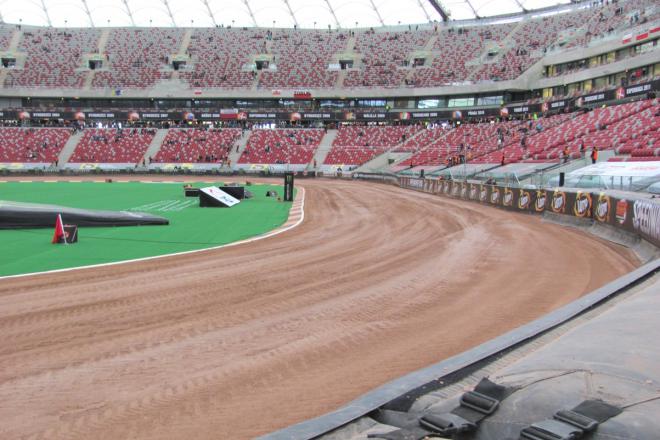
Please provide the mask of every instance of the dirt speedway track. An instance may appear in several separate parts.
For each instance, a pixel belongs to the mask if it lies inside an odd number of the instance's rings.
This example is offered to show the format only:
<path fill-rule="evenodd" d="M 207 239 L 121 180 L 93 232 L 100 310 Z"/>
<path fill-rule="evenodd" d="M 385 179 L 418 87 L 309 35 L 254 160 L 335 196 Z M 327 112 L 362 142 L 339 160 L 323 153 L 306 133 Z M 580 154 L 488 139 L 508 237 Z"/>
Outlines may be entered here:
<path fill-rule="evenodd" d="M 297 181 L 306 188 L 305 221 L 295 229 L 264 240 L 230 248 L 144 262 L 0 281 L 0 438 L 107 439 L 246 439 L 328 412 L 383 383 L 474 346 L 533 319 L 600 286 L 638 265 L 631 252 L 575 230 L 542 222 L 540 218 L 376 184 L 327 181 Z"/>

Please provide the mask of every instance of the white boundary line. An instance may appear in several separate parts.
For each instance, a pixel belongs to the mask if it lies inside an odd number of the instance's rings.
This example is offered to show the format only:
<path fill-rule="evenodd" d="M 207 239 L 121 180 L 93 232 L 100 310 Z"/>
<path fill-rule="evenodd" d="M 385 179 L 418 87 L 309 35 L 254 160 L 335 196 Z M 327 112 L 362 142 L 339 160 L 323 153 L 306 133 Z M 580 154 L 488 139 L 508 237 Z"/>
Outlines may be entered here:
<path fill-rule="evenodd" d="M 253 242 L 275 236 L 293 229 L 298 226 L 303 222 L 305 215 L 304 207 L 305 201 L 305 191 L 304 187 L 297 187 L 301 190 L 294 201 L 290 209 L 289 216 L 283 225 L 276 229 L 265 234 L 235 242 L 229 243 L 223 245 L 200 249 L 140 258 L 106 263 L 45 271 L 13 275 L 0 276 L 0 281 L 7 279 L 11 279 L 48 274 L 60 273 L 72 271 L 112 266 L 123 264 L 153 260 L 163 258 L 196 253 L 236 246 Z M 292 219 L 299 211 L 301 217 L 291 225 L 286 226 Z M 299 197 L 300 199 L 299 207 L 296 206 Z"/>

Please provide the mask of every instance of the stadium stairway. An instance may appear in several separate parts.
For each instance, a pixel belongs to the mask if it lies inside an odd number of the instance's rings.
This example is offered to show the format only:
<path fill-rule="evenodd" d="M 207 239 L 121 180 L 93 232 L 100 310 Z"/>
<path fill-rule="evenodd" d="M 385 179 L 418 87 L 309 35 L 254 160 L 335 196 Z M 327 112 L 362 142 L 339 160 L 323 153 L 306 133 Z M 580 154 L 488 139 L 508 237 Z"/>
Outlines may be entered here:
<path fill-rule="evenodd" d="M 58 157 L 58 168 L 62 169 L 68 162 L 80 140 L 82 139 L 84 132 L 80 131 L 70 137 L 64 146 L 60 153 Z"/>
<path fill-rule="evenodd" d="M 350 36 L 347 41 L 344 53 L 353 55 L 355 51 L 356 36 Z M 335 86 L 338 90 L 339 89 L 344 87 L 344 81 L 347 75 L 348 70 L 339 70 L 336 81 Z"/>
<path fill-rule="evenodd" d="M 399 143 L 383 153 L 375 157 L 371 160 L 365 163 L 355 170 L 357 172 L 365 172 L 388 171 L 390 166 L 401 163 L 412 156 L 413 152 L 393 152 L 404 144 L 421 135 L 425 130 L 421 130 L 404 141 Z M 391 159 L 393 162 L 389 163 Z"/>
<path fill-rule="evenodd" d="M 438 36 L 434 34 L 429 39 L 421 51 L 414 53 L 418 53 L 426 55 L 427 61 L 425 66 L 432 66 L 433 62 L 436 57 L 440 56 L 440 54 L 434 52 L 434 48 L 435 44 L 438 39 Z M 405 78 L 410 81 L 414 81 L 415 73 L 416 75 L 417 69 L 415 68 L 410 68 Z M 409 60 L 411 61 L 410 66 L 412 66 L 414 60 Z"/>
<path fill-rule="evenodd" d="M 143 158 L 145 162 L 149 163 L 149 158 L 154 158 L 159 151 L 168 133 L 168 129 L 158 129 L 149 146 L 145 153 Z"/>
<path fill-rule="evenodd" d="M 367 172 L 388 171 L 390 166 L 396 163 L 401 163 L 412 156 L 412 153 L 408 152 L 395 152 L 387 151 L 362 165 L 355 171 L 360 172 Z"/>
<path fill-rule="evenodd" d="M 239 159 L 243 153 L 246 148 L 251 132 L 249 131 L 244 131 L 242 135 L 234 145 L 228 157 L 230 164 L 237 164 Z M 238 147 L 238 149 L 235 148 Z"/>
<path fill-rule="evenodd" d="M 14 31 L 8 47 L 6 51 L 15 55 L 16 56 L 20 56 L 17 53 L 19 44 L 23 35 L 23 31 L 17 28 Z M 7 75 L 10 69 L 0 69 L 0 86 L 3 86 Z"/>
<path fill-rule="evenodd" d="M 253 91 L 259 90 L 263 70 L 256 70 L 256 74 L 252 83 L 251 90 L 255 90 Z M 268 54 L 273 54 L 273 47 L 274 43 L 272 39 L 266 39 L 265 44 L 266 44 L 265 49 L 266 47 L 265 53 Z M 271 60 L 272 62 L 272 57 Z"/>
<path fill-rule="evenodd" d="M 16 52 L 22 36 L 23 35 L 23 31 L 22 30 L 17 28 L 14 32 L 11 39 L 8 49 L 9 52 Z"/>
<path fill-rule="evenodd" d="M 520 20 L 506 36 L 505 38 L 497 43 L 500 48 L 498 54 L 494 57 L 488 57 L 489 46 L 487 44 L 484 50 L 479 56 L 478 59 L 472 61 L 474 64 L 466 79 L 472 81 L 477 74 L 485 65 L 494 64 L 498 64 L 502 59 L 511 49 L 515 44 L 515 36 L 520 29 L 525 25 L 526 20 Z"/>
<path fill-rule="evenodd" d="M 345 49 L 346 54 L 347 53 L 352 54 L 355 52 L 355 48 L 356 38 L 354 35 L 351 35 L 347 41 Z"/>
<path fill-rule="evenodd" d="M 438 39 L 438 35 L 433 34 L 429 39 L 425 45 L 423 49 L 424 52 L 428 52 L 428 53 L 432 52 L 436 42 Z"/>
<path fill-rule="evenodd" d="M 444 142 L 448 134 L 453 131 L 449 130 L 444 132 L 441 136 L 435 139 L 429 144 L 414 151 L 403 153 L 399 159 L 397 159 L 385 169 L 388 170 L 395 169 L 400 166 L 404 166 L 406 161 L 419 153 L 433 148 L 437 144 Z M 410 141 L 418 136 L 422 136 L 424 130 L 422 130 L 407 140 Z"/>
<path fill-rule="evenodd" d="M 180 57 L 187 56 L 187 51 L 190 44 L 191 38 L 193 33 L 193 29 L 187 29 L 182 39 L 180 46 L 176 55 Z M 176 70 L 172 72 L 171 79 L 179 79 L 180 71 Z M 186 63 L 190 65 L 190 62 Z"/>
<path fill-rule="evenodd" d="M 308 165 L 306 169 L 309 171 L 314 170 L 314 160 L 316 160 L 317 166 L 317 170 L 323 164 L 327 156 L 338 133 L 338 130 L 334 129 L 329 129 L 325 134 L 318 147 L 311 162 Z"/>
<path fill-rule="evenodd" d="M 110 29 L 106 27 L 101 33 L 97 46 L 97 50 L 98 54 L 104 54 L 105 49 L 110 33 Z M 94 78 L 95 78 L 96 70 L 90 70 L 87 74 L 83 87 L 84 90 L 91 90 Z"/>
<path fill-rule="evenodd" d="M 338 72 L 337 79 L 335 85 L 336 89 L 340 89 L 344 87 L 344 81 L 346 77 L 348 71 L 346 70 L 341 70 Z"/>

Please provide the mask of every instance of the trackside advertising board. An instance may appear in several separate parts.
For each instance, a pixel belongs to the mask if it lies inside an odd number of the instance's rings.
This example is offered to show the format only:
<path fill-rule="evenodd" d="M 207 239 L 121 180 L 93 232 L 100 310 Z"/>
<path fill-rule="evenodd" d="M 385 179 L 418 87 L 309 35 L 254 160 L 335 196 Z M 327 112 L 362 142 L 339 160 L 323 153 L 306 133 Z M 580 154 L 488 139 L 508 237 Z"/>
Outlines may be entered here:
<path fill-rule="evenodd" d="M 456 181 L 402 177 L 398 179 L 401 187 L 454 198 L 458 198 L 520 212 L 535 213 L 549 212 L 589 219 L 631 232 L 660 247 L 660 201 L 652 199 L 614 197 L 602 192 L 567 190 L 563 188 L 534 190 Z"/>

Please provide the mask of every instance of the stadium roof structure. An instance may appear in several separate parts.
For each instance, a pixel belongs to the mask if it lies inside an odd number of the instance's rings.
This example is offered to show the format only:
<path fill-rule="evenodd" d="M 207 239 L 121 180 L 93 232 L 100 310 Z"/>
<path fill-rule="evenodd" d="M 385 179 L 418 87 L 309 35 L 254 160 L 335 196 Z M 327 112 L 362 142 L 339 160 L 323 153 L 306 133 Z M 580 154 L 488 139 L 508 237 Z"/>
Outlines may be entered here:
<path fill-rule="evenodd" d="M 241 0 L 0 0 L 0 22 L 29 25 L 63 27 L 119 27 L 130 26 L 147 27 L 152 26 L 199 27 L 232 26 L 236 27 L 319 28 L 360 28 L 471 19 L 518 13 L 574 2 L 570 0 Z"/>

